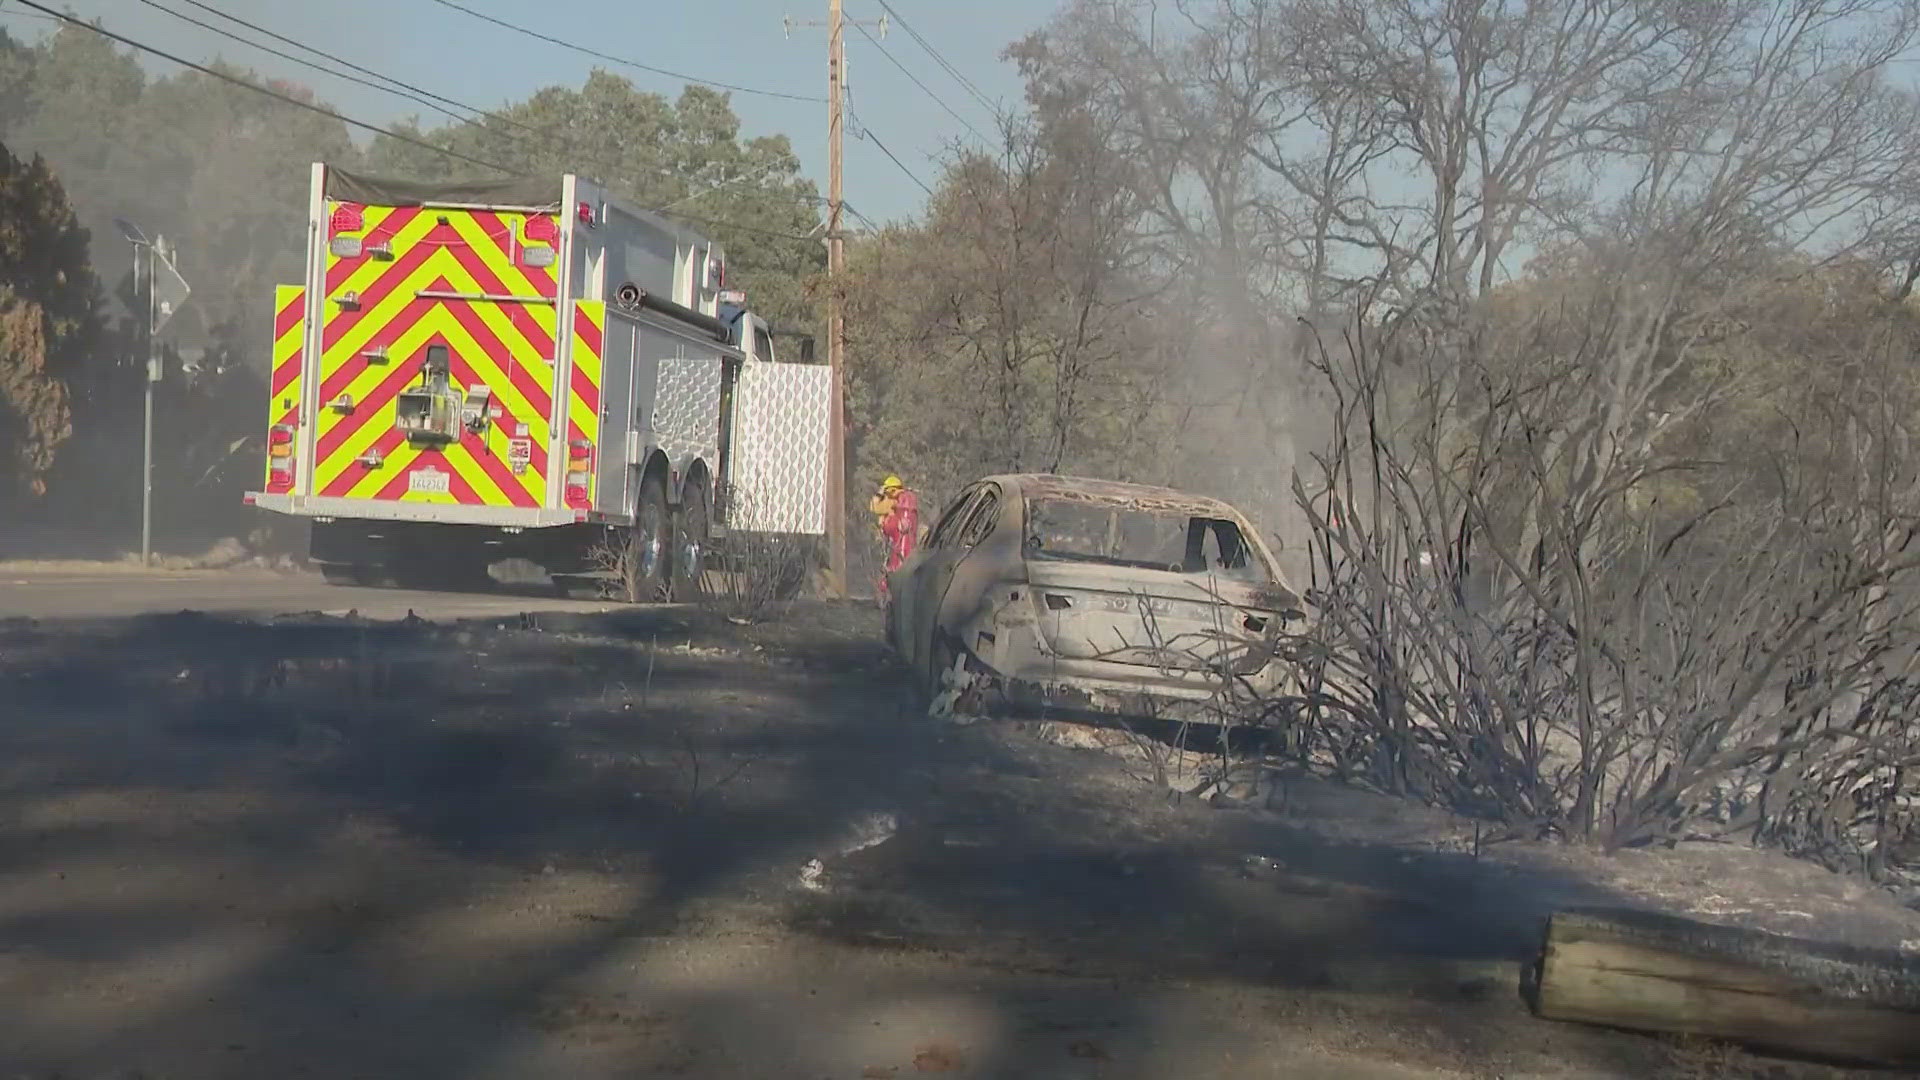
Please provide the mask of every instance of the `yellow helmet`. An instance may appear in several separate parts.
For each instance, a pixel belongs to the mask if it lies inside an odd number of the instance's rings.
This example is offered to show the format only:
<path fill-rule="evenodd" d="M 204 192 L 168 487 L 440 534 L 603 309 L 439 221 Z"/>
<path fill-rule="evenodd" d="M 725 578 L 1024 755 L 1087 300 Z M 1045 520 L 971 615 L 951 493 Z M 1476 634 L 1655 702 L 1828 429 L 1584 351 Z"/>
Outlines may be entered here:
<path fill-rule="evenodd" d="M 896 475 L 889 474 L 882 482 L 881 487 L 881 491 L 886 491 L 900 489 L 904 489 L 904 482 Z"/>

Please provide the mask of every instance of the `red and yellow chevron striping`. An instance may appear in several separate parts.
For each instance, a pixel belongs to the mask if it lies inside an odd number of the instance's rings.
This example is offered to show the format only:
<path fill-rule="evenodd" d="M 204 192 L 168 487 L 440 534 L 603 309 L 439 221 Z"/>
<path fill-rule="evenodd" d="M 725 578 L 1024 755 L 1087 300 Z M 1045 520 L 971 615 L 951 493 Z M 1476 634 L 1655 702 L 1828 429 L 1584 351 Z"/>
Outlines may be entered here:
<path fill-rule="evenodd" d="M 522 217 L 475 210 L 363 207 L 359 255 L 327 255 L 319 373 L 320 414 L 315 418 L 314 492 L 320 496 L 526 508 L 542 505 L 547 490 L 556 332 L 557 265 L 526 265 Z M 413 445 L 395 425 L 400 392 L 420 383 L 428 345 L 447 346 L 452 389 L 463 398 L 471 391 L 487 390 L 486 422 L 477 433 L 463 426 L 445 446 Z M 412 476 L 429 469 L 444 476 L 437 484 L 414 483 Z"/>
<path fill-rule="evenodd" d="M 276 286 L 269 381 L 268 448 L 266 491 L 290 490 L 293 475 L 291 469 L 274 470 L 276 457 L 284 453 L 289 463 L 299 414 L 302 370 L 304 355 L 306 290 L 302 286 Z"/>
<path fill-rule="evenodd" d="M 605 314 L 605 303 L 596 301 L 579 301 L 574 306 L 571 357 L 572 368 L 568 405 L 568 440 L 581 440 L 597 448 L 599 437 L 599 413 Z M 590 457 L 585 505 L 591 505 L 596 494 L 598 456 Z"/>

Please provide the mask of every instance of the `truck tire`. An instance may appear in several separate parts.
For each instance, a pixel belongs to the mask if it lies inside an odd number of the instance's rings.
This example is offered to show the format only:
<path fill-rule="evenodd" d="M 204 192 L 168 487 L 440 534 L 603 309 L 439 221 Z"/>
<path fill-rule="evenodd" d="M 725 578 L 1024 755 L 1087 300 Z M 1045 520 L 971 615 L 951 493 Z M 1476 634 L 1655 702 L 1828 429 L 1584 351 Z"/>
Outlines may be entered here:
<path fill-rule="evenodd" d="M 671 588 L 672 523 L 662 479 L 657 474 L 648 476 L 642 484 L 636 509 L 635 524 L 630 532 L 623 568 L 624 598 L 631 603 L 651 603 L 669 600 Z"/>
<path fill-rule="evenodd" d="M 708 494 L 704 482 L 692 482 L 683 489 L 681 506 L 674 518 L 674 544 L 672 552 L 672 583 L 673 599 L 678 602 L 695 602 L 703 598 L 710 539 L 710 515 Z"/>

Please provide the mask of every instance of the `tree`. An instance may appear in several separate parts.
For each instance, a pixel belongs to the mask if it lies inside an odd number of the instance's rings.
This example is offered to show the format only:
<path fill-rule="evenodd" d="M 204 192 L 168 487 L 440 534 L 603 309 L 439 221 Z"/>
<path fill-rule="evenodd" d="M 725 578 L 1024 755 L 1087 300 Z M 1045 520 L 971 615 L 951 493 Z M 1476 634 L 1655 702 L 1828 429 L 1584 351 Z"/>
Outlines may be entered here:
<path fill-rule="evenodd" d="M 9 126 L 27 113 L 32 73 L 33 52 L 12 38 L 4 29 L 0 29 L 0 140 L 10 137 Z"/>
<path fill-rule="evenodd" d="M 87 262 L 87 233 L 81 228 L 58 179 L 40 157 L 24 163 L 0 144 L 0 453 L 7 455 L 7 480 L 38 495 L 45 492 L 44 478 L 58 449 L 71 433 L 67 393 L 59 373 L 84 352 L 97 328 L 94 278 Z"/>
<path fill-rule="evenodd" d="M 726 247 L 730 276 L 751 295 L 754 306 L 777 321 L 811 326 L 812 314 L 804 283 L 825 266 L 813 185 L 800 177 L 798 160 L 784 135 L 743 140 L 728 95 L 701 86 L 687 86 L 676 101 L 637 90 L 628 80 L 596 68 L 579 90 L 552 86 L 477 120 L 446 123 L 425 131 L 413 125 L 402 132 L 438 147 L 523 174 L 550 175 L 575 172 L 601 180 L 626 199 L 681 219 Z M 475 174 L 477 165 L 381 136 L 369 148 L 369 170 L 428 179 Z"/>
<path fill-rule="evenodd" d="M 1913 632 L 1910 547 L 1920 503 L 1910 438 L 1920 400 L 1898 358 L 1911 348 L 1909 317 L 1882 297 L 1911 291 L 1919 134 L 1912 96 L 1890 85 L 1889 64 L 1915 41 L 1920 10 L 1899 0 L 1781 0 L 1744 4 L 1640 0 L 1215 0 L 1174 6 L 1083 1 L 1016 48 L 1041 123 L 1091 116 L 1114 148 L 1162 283 L 1191 281 L 1194 305 L 1235 325 L 1209 342 L 1226 358 L 1208 383 L 1253 403 L 1213 445 L 1290 490 L 1290 513 L 1309 522 L 1324 620 L 1307 649 L 1323 676 L 1299 729 L 1326 762 L 1395 789 L 1501 817 L 1517 829 L 1621 844 L 1704 828 L 1714 799 L 1741 803 L 1733 818 L 1776 836 L 1868 843 L 1831 800 L 1897 789 L 1905 663 L 1888 643 Z M 1322 389 L 1300 387 L 1301 359 Z"/>
<path fill-rule="evenodd" d="M 264 371 L 266 344 L 271 338 L 271 283 L 300 281 L 304 273 L 309 170 L 314 161 L 356 165 L 357 152 L 343 123 L 191 70 L 150 84 L 133 113 L 133 122 L 148 142 L 142 151 L 148 183 L 161 182 L 167 190 L 165 204 L 149 211 L 148 229 L 165 234 L 179 253 L 180 271 L 193 287 L 192 318 L 172 334 L 206 347 L 243 342 L 253 363 Z M 310 90 L 278 82 L 274 89 L 312 103 Z M 254 73 L 215 65 L 216 69 L 253 82 L 267 82 Z"/>
<path fill-rule="evenodd" d="M 1161 297 L 1144 273 L 1143 250 L 1130 234 L 1133 201 L 1111 175 L 1112 160 L 1096 140 L 1047 139 L 1029 125 L 1009 121 L 997 152 L 958 152 L 947 165 L 924 225 L 896 227 L 854 243 L 848 319 L 852 462 L 855 475 L 907 474 L 936 502 L 982 474 L 1006 471 L 1076 471 L 1161 478 L 1165 445 L 1153 420 L 1160 388 Z"/>

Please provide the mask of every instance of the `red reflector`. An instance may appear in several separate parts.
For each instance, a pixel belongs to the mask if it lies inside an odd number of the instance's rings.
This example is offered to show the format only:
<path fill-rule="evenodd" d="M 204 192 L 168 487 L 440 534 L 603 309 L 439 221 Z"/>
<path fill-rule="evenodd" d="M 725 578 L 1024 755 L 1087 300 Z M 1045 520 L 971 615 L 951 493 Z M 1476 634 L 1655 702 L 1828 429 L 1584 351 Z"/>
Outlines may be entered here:
<path fill-rule="evenodd" d="M 592 205 L 587 202 L 583 201 L 578 204 L 577 211 L 578 220 L 583 223 L 590 225 L 594 225 L 594 211 Z"/>
<path fill-rule="evenodd" d="M 540 243 L 551 244 L 557 241 L 558 227 L 554 218 L 543 216 L 525 218 L 522 232 L 523 238 L 530 243 Z"/>
<path fill-rule="evenodd" d="M 290 427 L 282 426 L 275 426 L 270 430 L 269 445 L 281 445 L 290 444 L 293 440 L 293 431 Z"/>
<path fill-rule="evenodd" d="M 583 460 L 589 456 L 591 449 L 591 444 L 584 440 L 570 440 L 569 445 L 569 460 Z"/>
<path fill-rule="evenodd" d="M 361 205 L 352 203 L 341 203 L 334 209 L 330 221 L 330 234 L 361 232 L 364 227 L 364 210 Z"/>

